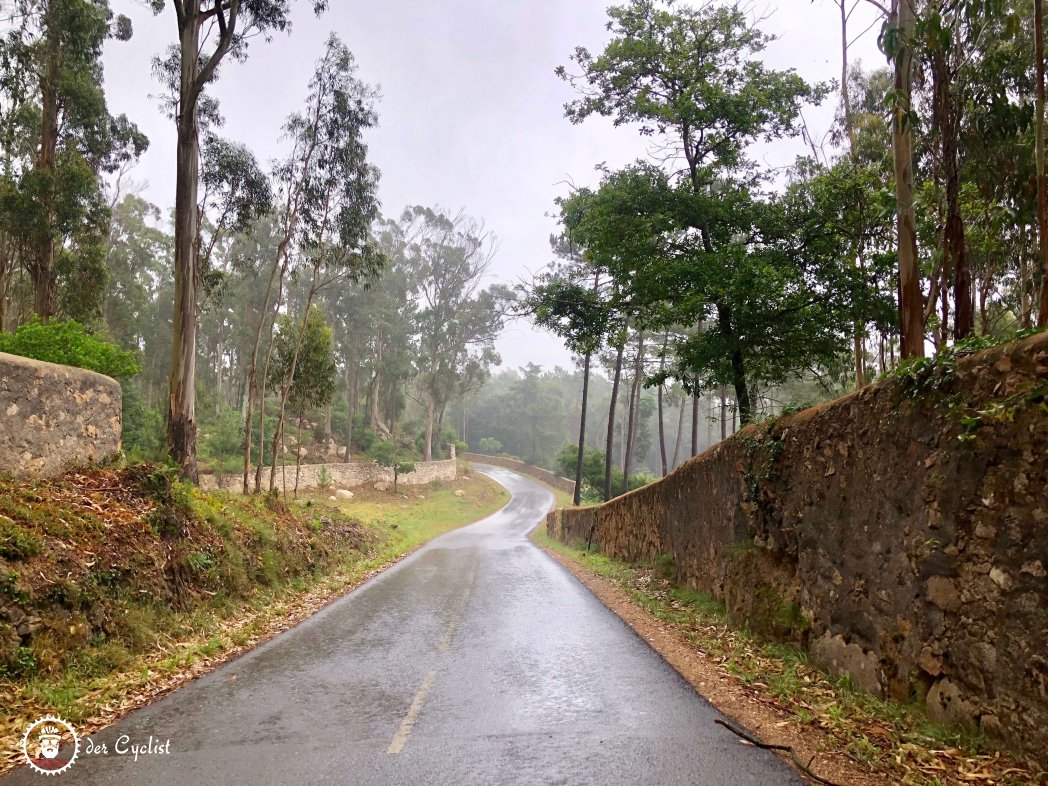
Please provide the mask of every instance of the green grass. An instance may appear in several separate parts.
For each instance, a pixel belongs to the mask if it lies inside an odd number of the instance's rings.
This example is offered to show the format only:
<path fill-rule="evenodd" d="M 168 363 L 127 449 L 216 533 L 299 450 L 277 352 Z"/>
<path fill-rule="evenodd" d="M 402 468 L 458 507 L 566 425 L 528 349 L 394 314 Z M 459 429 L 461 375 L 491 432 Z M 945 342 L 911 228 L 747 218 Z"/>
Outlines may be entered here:
<path fill-rule="evenodd" d="M 312 498 L 286 502 L 287 510 L 270 498 L 186 490 L 185 504 L 198 530 L 181 561 L 198 591 L 189 607 L 179 608 L 149 599 L 156 595 L 140 589 L 141 580 L 133 569 L 134 554 L 116 568 L 98 568 L 65 585 L 53 584 L 70 597 L 54 598 L 80 615 L 78 598 L 86 593 L 106 599 L 119 626 L 110 636 L 97 635 L 88 642 L 60 625 L 37 636 L 20 665 L 0 671 L 0 698 L 11 697 L 11 723 L 51 712 L 77 723 L 101 716 L 161 683 L 176 683 L 196 663 L 223 658 L 228 652 L 281 629 L 317 609 L 316 604 L 349 590 L 372 572 L 436 536 L 486 517 L 505 505 L 510 495 L 491 479 L 474 475 L 469 480 L 426 487 L 401 487 L 402 495 L 369 490 L 350 502 L 330 503 L 325 492 L 317 492 Z M 4 544 L 31 559 L 25 537 L 44 530 L 43 509 L 70 522 L 77 511 L 57 508 L 52 499 L 33 499 L 33 493 L 11 483 L 0 489 L 0 519 Z M 325 540 L 328 526 L 346 526 L 347 516 L 362 523 L 362 541 Z M 0 595 L 27 604 L 35 602 L 19 590 L 17 572 L 0 580 Z M 76 631 L 84 625 L 78 615 Z"/>
<path fill-rule="evenodd" d="M 327 500 L 327 492 L 312 493 L 303 499 L 323 498 L 325 504 L 337 507 L 343 513 L 378 529 L 384 533 L 384 542 L 370 563 L 374 566 L 383 564 L 391 558 L 417 547 L 435 537 L 462 526 L 482 519 L 502 508 L 510 499 L 509 493 L 501 486 L 486 476 L 473 474 L 468 481 L 425 487 L 400 486 L 399 493 L 389 492 L 369 493 L 361 499 L 333 502 Z M 455 496 L 455 490 L 466 492 L 464 496 Z"/>

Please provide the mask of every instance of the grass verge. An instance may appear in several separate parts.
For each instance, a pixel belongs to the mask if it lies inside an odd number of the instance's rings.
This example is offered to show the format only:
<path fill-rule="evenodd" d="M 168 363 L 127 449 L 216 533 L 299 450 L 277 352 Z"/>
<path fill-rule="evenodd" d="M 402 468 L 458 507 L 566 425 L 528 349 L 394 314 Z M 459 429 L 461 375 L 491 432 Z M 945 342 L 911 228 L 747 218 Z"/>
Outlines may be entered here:
<path fill-rule="evenodd" d="M 781 738 L 803 738 L 810 750 L 819 750 L 840 783 L 888 783 L 921 786 L 941 786 L 978 783 L 1011 786 L 1048 783 L 1048 776 L 992 750 L 980 736 L 931 723 L 919 708 L 885 701 L 853 689 L 848 679 L 833 679 L 811 665 L 804 652 L 784 645 L 767 643 L 729 626 L 723 606 L 708 595 L 674 585 L 668 565 L 632 565 L 553 540 L 541 526 L 531 536 L 542 547 L 559 556 L 585 574 L 595 575 L 622 592 L 629 602 L 655 619 L 689 650 L 690 657 L 698 657 L 744 700 L 734 704 L 744 710 L 736 714 L 745 725 L 760 725 L 745 716 L 747 707 L 772 710 L 768 731 Z M 699 692 L 707 695 L 710 681 L 689 679 Z"/>
<path fill-rule="evenodd" d="M 488 478 L 474 477 L 452 485 L 413 488 L 409 497 L 368 489 L 355 501 L 336 504 L 316 497 L 293 501 L 201 491 L 177 483 L 160 467 L 137 466 L 118 471 L 97 471 L 36 484 L 0 480 L 0 773 L 20 763 L 19 742 L 27 722 L 50 712 L 71 721 L 83 734 L 90 734 L 297 623 L 437 535 L 478 520 L 504 505 L 509 494 Z"/>

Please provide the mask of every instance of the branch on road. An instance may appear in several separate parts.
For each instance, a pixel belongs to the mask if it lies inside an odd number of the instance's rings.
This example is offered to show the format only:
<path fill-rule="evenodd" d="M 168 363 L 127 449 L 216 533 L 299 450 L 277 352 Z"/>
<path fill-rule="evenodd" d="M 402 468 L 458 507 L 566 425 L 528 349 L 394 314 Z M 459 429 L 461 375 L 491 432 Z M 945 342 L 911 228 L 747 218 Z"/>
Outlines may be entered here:
<path fill-rule="evenodd" d="M 764 742 L 747 732 L 722 719 L 716 719 L 715 723 L 722 726 L 746 741 L 762 749 L 788 752 L 796 766 L 809 777 L 819 783 L 829 786 L 841 786 L 816 774 L 809 768 L 814 758 L 806 764 L 801 760 L 793 747 L 787 745 L 771 744 Z"/>

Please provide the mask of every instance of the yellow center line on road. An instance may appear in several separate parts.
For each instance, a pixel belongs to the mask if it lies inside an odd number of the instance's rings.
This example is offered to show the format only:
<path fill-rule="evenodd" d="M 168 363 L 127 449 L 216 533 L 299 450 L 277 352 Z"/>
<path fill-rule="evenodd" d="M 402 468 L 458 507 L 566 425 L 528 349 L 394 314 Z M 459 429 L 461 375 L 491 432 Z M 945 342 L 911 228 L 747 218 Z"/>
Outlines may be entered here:
<path fill-rule="evenodd" d="M 447 652 L 451 645 L 461 621 L 463 612 L 468 603 L 475 583 L 477 571 L 475 563 L 464 592 L 452 615 L 452 617 L 438 645 L 439 652 Z"/>
<path fill-rule="evenodd" d="M 402 750 L 408 739 L 413 727 L 436 677 L 436 671 L 430 671 L 425 676 L 407 712 L 389 746 L 387 753 L 396 754 Z"/>

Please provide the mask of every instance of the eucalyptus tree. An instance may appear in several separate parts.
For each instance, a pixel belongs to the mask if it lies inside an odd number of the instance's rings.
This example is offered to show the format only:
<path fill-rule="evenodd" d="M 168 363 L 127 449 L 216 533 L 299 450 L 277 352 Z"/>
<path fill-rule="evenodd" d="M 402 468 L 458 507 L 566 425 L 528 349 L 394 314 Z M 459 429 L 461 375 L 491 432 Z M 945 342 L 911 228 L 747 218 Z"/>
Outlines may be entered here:
<path fill-rule="evenodd" d="M 128 17 L 113 15 L 107 0 L 16 0 L 9 4 L 8 26 L 0 41 L 0 126 L 3 130 L 4 160 L 0 180 L 0 230 L 4 237 L 0 277 L 9 276 L 16 258 L 33 283 L 33 310 L 42 322 L 55 314 L 56 286 L 64 315 L 92 320 L 97 314 L 104 273 L 105 240 L 108 233 L 109 209 L 102 192 L 102 176 L 141 154 L 149 142 L 125 116 L 114 117 L 108 113 L 103 89 L 102 46 L 107 39 L 127 40 L 132 34 Z"/>
<path fill-rule="evenodd" d="M 122 347 L 139 351 L 154 350 L 160 342 L 154 337 L 165 310 L 159 301 L 159 293 L 170 263 L 171 251 L 171 236 L 162 229 L 160 208 L 132 194 L 123 198 L 113 209 L 108 253 L 106 257 L 107 277 L 102 303 L 102 313 L 110 335 Z M 155 350 L 144 355 L 143 375 L 147 385 L 158 388 L 163 379 L 156 376 L 158 358 Z"/>
<path fill-rule="evenodd" d="M 259 402 L 259 430 L 264 440 L 264 395 L 271 353 L 267 352 L 260 386 L 258 382 L 259 351 L 267 328 L 272 335 L 282 301 L 286 276 L 297 261 L 309 281 L 304 314 L 320 290 L 338 282 L 353 281 L 375 273 L 382 261 L 370 239 L 370 227 L 378 214 L 377 189 L 378 171 L 368 162 L 363 133 L 378 121 L 374 109 L 375 91 L 356 78 L 356 64 L 348 48 L 334 35 L 329 36 L 310 83 L 304 112 L 291 115 L 283 128 L 292 150 L 277 166 L 274 177 L 277 191 L 276 243 L 247 370 L 247 403 L 245 409 L 245 432 L 250 434 L 254 403 Z M 243 492 L 248 493 L 252 439 L 244 439 Z M 282 430 L 284 408 L 289 390 L 286 383 L 280 387 L 281 406 L 276 431 Z M 255 472 L 255 491 L 261 490 L 262 461 Z M 270 470 L 270 487 L 275 481 L 275 462 Z M 279 441 L 280 433 L 273 434 L 274 447 Z"/>
<path fill-rule="evenodd" d="M 664 190 L 673 191 L 675 200 L 692 197 L 687 210 L 678 210 L 683 233 L 693 232 L 700 249 L 699 268 L 705 262 L 734 255 L 730 238 L 749 228 L 736 226 L 737 217 L 723 209 L 746 193 L 755 181 L 745 150 L 750 143 L 796 135 L 798 116 L 803 102 L 820 99 L 827 88 L 809 85 L 792 71 L 769 70 L 758 58 L 771 38 L 753 26 L 740 6 L 707 4 L 697 8 L 666 6 L 653 0 L 633 0 L 627 5 L 609 8 L 611 40 L 597 57 L 581 46 L 571 58 L 581 71 L 574 75 L 562 66 L 556 72 L 575 87 L 580 97 L 565 106 L 568 118 L 577 123 L 594 114 L 611 117 L 616 125 L 636 125 L 642 135 L 657 137 L 662 157 L 670 163 Z M 739 340 L 736 314 L 724 293 L 708 287 L 704 293 L 717 325 L 717 342 L 724 351 L 744 422 L 752 416 L 743 348 Z M 693 316 L 705 318 L 704 308 Z"/>
<path fill-rule="evenodd" d="M 535 324 L 547 329 L 563 339 L 570 351 L 583 358 L 583 380 L 578 441 L 574 473 L 575 478 L 574 505 L 580 504 L 584 469 L 586 426 L 591 365 L 594 353 L 598 352 L 607 339 L 611 315 L 606 293 L 601 293 L 601 270 L 586 258 L 585 252 L 574 243 L 568 234 L 550 238 L 553 251 L 562 261 L 540 275 L 534 285 L 527 289 L 522 305 L 523 310 L 531 314 Z"/>
<path fill-rule="evenodd" d="M 294 492 L 297 497 L 301 460 L 301 426 L 307 409 L 325 406 L 334 394 L 336 371 L 331 328 L 327 324 L 323 315 L 316 306 L 311 306 L 303 316 L 301 324 L 290 315 L 281 316 L 274 337 L 274 362 L 269 369 L 275 386 L 288 385 L 288 400 L 298 413 L 298 433 L 296 439 L 296 468 Z"/>
<path fill-rule="evenodd" d="M 206 86 L 217 78 L 219 66 L 227 56 L 240 60 L 246 59 L 249 41 L 256 37 L 268 38 L 275 32 L 288 30 L 290 26 L 290 0 L 170 0 L 176 23 L 177 41 L 174 49 L 177 65 L 175 120 L 177 136 L 174 223 L 174 309 L 168 419 L 168 449 L 182 477 L 196 480 L 196 458 L 195 370 L 198 285 L 199 281 L 196 248 L 198 233 L 198 192 L 200 160 L 199 110 Z M 164 0 L 150 0 L 154 12 L 161 13 L 167 4 Z M 313 11 L 319 14 L 326 6 L 325 0 L 312 0 Z"/>
<path fill-rule="evenodd" d="M 453 214 L 443 210 L 414 206 L 406 210 L 401 219 L 404 235 L 412 239 L 406 250 L 406 259 L 418 308 L 416 315 L 418 388 L 425 413 L 424 461 L 432 460 L 434 431 L 448 404 L 464 382 L 486 373 L 487 367 L 501 362 L 493 343 L 502 328 L 511 293 L 503 286 L 482 287 L 484 277 L 494 253 L 496 241 L 480 222 L 461 213 Z"/>
<path fill-rule="evenodd" d="M 913 108 L 913 85 L 916 39 L 915 0 L 892 0 L 890 9 L 873 2 L 885 13 L 886 19 L 880 38 L 881 48 L 893 64 L 892 117 L 892 138 L 893 168 L 896 202 L 896 214 L 899 291 L 899 321 L 902 357 L 924 357 L 924 306 L 920 280 L 914 195 L 913 131 L 915 115 Z"/>
<path fill-rule="evenodd" d="M 332 285 L 357 282 L 377 275 L 385 261 L 373 240 L 370 229 L 380 213 L 377 195 L 379 171 L 368 161 L 368 149 L 362 135 L 378 122 L 374 107 L 375 91 L 357 78 L 354 57 L 337 36 L 331 34 L 313 79 L 310 115 L 293 117 L 288 124 L 288 132 L 296 139 L 295 149 L 309 150 L 309 163 L 290 160 L 285 176 L 302 189 L 294 222 L 297 257 L 309 282 L 302 321 L 288 371 L 280 388 L 280 402 L 273 440 L 273 462 L 270 469 L 270 489 L 274 487 L 278 444 L 282 435 L 286 404 L 290 395 L 299 347 L 306 334 L 306 320 L 318 292 Z"/>
<path fill-rule="evenodd" d="M 1034 10 L 1034 29 L 1035 45 L 1034 49 L 1036 82 L 1035 87 L 1035 144 L 1037 199 L 1038 246 L 1041 274 L 1041 283 L 1038 322 L 1039 327 L 1048 326 L 1048 175 L 1045 148 L 1045 105 L 1046 99 L 1043 7 L 1040 0 L 1033 0 Z"/>

